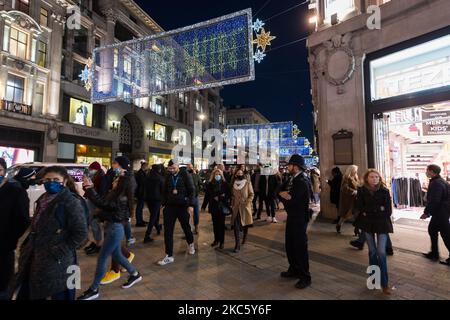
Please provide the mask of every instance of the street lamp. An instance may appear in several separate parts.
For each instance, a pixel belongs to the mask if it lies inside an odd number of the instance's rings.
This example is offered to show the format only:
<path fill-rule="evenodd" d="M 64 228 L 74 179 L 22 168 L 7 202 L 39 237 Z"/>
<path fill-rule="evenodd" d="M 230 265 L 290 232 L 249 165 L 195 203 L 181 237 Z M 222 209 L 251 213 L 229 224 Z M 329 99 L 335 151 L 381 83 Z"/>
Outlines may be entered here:
<path fill-rule="evenodd" d="M 206 115 L 202 113 L 202 114 L 199 115 L 199 119 L 202 121 L 206 120 Z"/>

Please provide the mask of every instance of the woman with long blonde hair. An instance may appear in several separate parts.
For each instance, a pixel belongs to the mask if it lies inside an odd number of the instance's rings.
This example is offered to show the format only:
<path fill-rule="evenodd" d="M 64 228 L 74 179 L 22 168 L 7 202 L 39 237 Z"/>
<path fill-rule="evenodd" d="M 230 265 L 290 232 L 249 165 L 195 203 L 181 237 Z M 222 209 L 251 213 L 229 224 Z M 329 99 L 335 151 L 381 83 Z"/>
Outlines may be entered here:
<path fill-rule="evenodd" d="M 386 186 L 380 173 L 374 169 L 369 169 L 365 174 L 363 179 L 364 183 L 362 187 L 358 189 L 357 198 L 355 205 L 355 210 L 358 215 L 355 225 L 364 232 L 369 249 L 369 265 L 376 265 L 380 268 L 381 274 L 381 285 L 384 294 L 391 294 L 391 289 L 389 282 L 387 267 L 386 248 L 389 238 L 389 233 L 393 233 L 393 227 L 391 219 L 392 211 L 392 203 L 390 193 Z"/>
<path fill-rule="evenodd" d="M 336 226 L 337 233 L 341 233 L 341 228 L 344 222 L 349 219 L 353 216 L 353 210 L 359 184 L 358 173 L 358 168 L 356 165 L 352 165 L 347 168 L 342 180 L 341 188 L 340 192 L 339 209 L 339 220 Z"/>

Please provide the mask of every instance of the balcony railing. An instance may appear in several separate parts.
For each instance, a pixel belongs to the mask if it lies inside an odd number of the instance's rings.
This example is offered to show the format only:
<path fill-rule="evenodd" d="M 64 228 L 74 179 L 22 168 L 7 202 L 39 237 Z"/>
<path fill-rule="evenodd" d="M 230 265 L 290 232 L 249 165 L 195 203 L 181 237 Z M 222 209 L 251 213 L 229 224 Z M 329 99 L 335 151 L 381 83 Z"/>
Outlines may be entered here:
<path fill-rule="evenodd" d="M 0 100 L 0 110 L 5 110 L 5 111 L 17 113 L 27 115 L 32 115 L 32 107 L 33 106 L 6 100 L 2 99 L 4 100 Z"/>

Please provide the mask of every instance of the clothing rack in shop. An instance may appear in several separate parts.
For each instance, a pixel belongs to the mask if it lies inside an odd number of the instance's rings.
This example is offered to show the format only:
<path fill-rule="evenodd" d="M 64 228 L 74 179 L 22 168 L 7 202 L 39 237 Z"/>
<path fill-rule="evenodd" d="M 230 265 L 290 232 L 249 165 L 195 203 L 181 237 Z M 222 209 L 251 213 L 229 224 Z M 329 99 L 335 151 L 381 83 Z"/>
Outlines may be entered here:
<path fill-rule="evenodd" d="M 395 207 L 402 209 L 412 207 L 422 207 L 424 206 L 422 194 L 422 187 L 420 179 L 416 177 L 407 177 L 403 176 L 401 177 L 393 177 L 391 182 L 392 186 L 393 202 Z"/>

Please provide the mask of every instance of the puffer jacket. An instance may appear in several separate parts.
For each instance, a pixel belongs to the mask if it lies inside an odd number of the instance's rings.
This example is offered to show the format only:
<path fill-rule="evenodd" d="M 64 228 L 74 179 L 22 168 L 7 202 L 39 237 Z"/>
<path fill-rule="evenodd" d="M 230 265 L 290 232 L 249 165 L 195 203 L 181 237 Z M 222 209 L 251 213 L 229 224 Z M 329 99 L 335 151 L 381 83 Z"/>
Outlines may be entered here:
<path fill-rule="evenodd" d="M 52 201 L 44 212 L 40 213 L 39 219 L 36 223 L 36 228 L 28 236 L 21 246 L 19 261 L 19 269 L 16 281 L 16 286 L 20 285 L 28 277 L 29 285 L 29 296 L 31 300 L 44 299 L 67 289 L 67 279 L 71 274 L 67 272 L 69 267 L 76 264 L 76 249 L 84 242 L 88 235 L 87 224 L 83 208 L 79 200 L 73 196 L 69 190 L 65 187 Z"/>
<path fill-rule="evenodd" d="M 106 222 L 120 223 L 129 219 L 130 215 L 129 204 L 127 196 L 113 197 L 107 195 L 104 197 L 100 197 L 94 189 L 95 188 L 88 188 L 85 193 L 86 197 L 98 208 L 101 210 L 97 215 L 100 220 Z"/>

